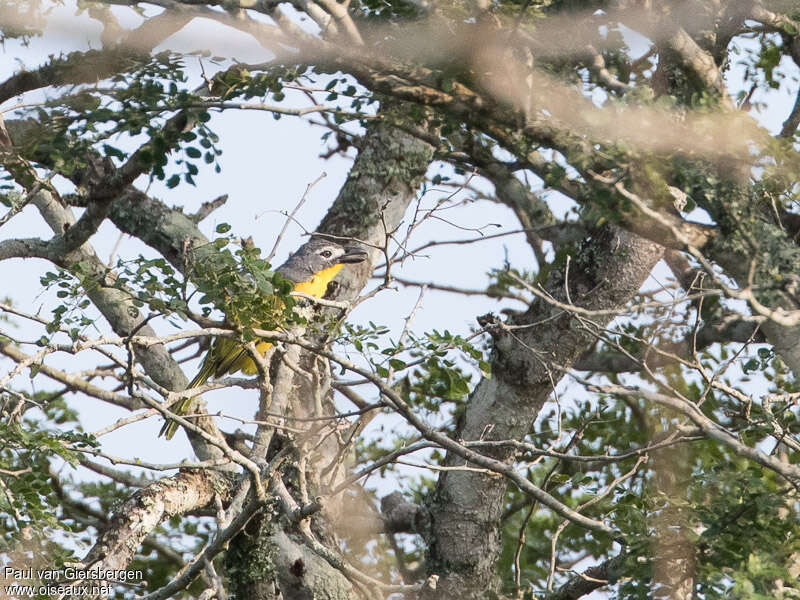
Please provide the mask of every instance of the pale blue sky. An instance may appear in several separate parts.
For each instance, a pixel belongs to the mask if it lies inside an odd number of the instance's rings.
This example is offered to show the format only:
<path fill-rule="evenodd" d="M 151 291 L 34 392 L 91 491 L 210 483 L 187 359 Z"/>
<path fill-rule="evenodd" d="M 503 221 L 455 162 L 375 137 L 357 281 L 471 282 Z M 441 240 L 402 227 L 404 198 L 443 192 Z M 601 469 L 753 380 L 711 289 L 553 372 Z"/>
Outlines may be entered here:
<path fill-rule="evenodd" d="M 352 156 L 323 161 L 317 157 L 326 148 L 319 138 L 324 130 L 288 116 L 276 122 L 270 114 L 261 112 L 215 112 L 210 126 L 221 136 L 223 173 L 216 176 L 211 169 L 200 170 L 195 188 L 183 185 L 173 191 L 154 181 L 148 193 L 193 213 L 202 203 L 227 192 L 229 202 L 200 225 L 203 232 L 211 238 L 217 223 L 230 222 L 236 235 L 251 236 L 266 254 L 284 223 L 278 211 L 292 211 L 308 185 L 324 172 L 328 175 L 314 187 L 297 217 L 306 229 L 313 230 L 330 205 L 346 177 Z M 467 246 L 447 246 L 429 251 L 431 258 L 410 260 L 394 271 L 402 277 L 419 281 L 440 280 L 445 273 L 449 284 L 469 288 L 485 288 L 487 270 L 501 266 L 505 255 L 519 268 L 533 268 L 533 256 L 520 234 Z M 30 69 L 50 53 L 99 46 L 99 26 L 85 16 L 76 17 L 71 7 L 54 10 L 52 36 L 45 40 L 34 38 L 28 49 L 11 40 L 0 51 L 0 81 L 19 68 L 18 57 Z M 445 328 L 464 335 L 475 322 L 476 315 L 518 305 L 485 299 L 428 292 L 414 322 L 416 331 Z M 234 57 L 247 63 L 267 60 L 270 54 L 246 36 L 207 21 L 193 23 L 159 47 L 189 52 L 211 46 L 212 54 Z M 156 437 L 162 419 L 152 418 L 102 439 L 105 449 L 112 454 L 157 462 L 175 461 L 190 455 L 189 445 L 181 432 L 170 443 Z M 46 315 L 55 304 L 55 291 L 42 294 L 38 278 L 51 267 L 37 260 L 0 262 L 0 281 L 5 282 L 4 291 L 23 309 Z M 356 322 L 372 321 L 392 327 L 395 340 L 418 295 L 418 290 L 397 287 L 360 306 L 351 317 Z M 483 200 L 452 211 L 454 222 L 465 228 L 480 227 L 488 222 L 500 224 L 503 231 L 520 227 L 509 210 Z M 790 110 L 797 84 L 795 73 L 767 97 L 773 103 L 771 112 L 758 115 L 760 122 L 775 133 Z M 126 413 L 87 398 L 71 396 L 70 403 L 83 409 L 84 425 L 89 432 Z M 1 229 L 0 238 L 50 235 L 33 207 L 29 207 Z M 430 240 L 461 239 L 475 235 L 432 220 L 418 229 L 411 243 L 412 248 Z M 220 396 L 231 397 L 231 392 L 206 395 L 211 411 L 223 410 L 248 418 L 255 408 L 252 395 L 237 392 L 238 407 L 223 406 Z M 100 257 L 107 259 L 120 234 L 107 222 L 91 240 Z M 300 229 L 292 224 L 274 261 L 276 265 L 301 243 Z M 136 240 L 125 238 L 118 253 L 128 256 L 152 252 Z M 77 360 L 62 355 L 47 357 L 55 365 L 91 365 L 89 356 Z M 55 387 L 40 377 L 32 382 L 23 374 L 14 382 L 22 388 L 34 386 Z M 135 25 L 140 19 L 124 8 L 113 8 L 125 25 Z M 726 75 L 733 88 L 741 87 L 742 68 L 734 66 Z M 448 193 L 432 191 L 423 200 L 428 206 Z M 199 59 L 190 59 L 192 76 L 199 82 Z M 42 334 L 31 327 L 19 335 L 34 340 Z M 386 420 L 376 419 L 369 429 L 376 436 Z M 16 105 L 16 98 L 0 107 L 4 112 Z M 0 361 L 0 374 L 8 368 L 9 361 Z M 195 365 L 186 365 L 187 376 L 193 376 Z M 21 102 L 37 101 L 37 95 L 28 95 Z M 657 278 L 666 279 L 666 272 L 661 268 Z M 222 423 L 227 430 L 235 427 L 230 421 Z M 171 331 L 162 325 L 161 332 Z"/>
<path fill-rule="evenodd" d="M 251 236 L 265 254 L 270 250 L 285 220 L 278 211 L 292 211 L 308 185 L 324 172 L 328 175 L 314 186 L 296 218 L 306 229 L 313 230 L 329 207 L 345 179 L 354 154 L 325 161 L 317 158 L 326 148 L 319 138 L 325 130 L 288 116 L 276 122 L 268 112 L 214 112 L 210 125 L 220 136 L 222 173 L 216 176 L 211 169 L 201 169 L 196 187 L 182 185 L 174 191 L 155 181 L 149 186 L 149 193 L 193 213 L 202 203 L 227 192 L 230 200 L 199 226 L 211 238 L 218 223 L 229 222 L 238 236 Z M 426 251 L 430 258 L 416 258 L 393 268 L 397 275 L 420 282 L 440 278 L 444 264 L 450 285 L 482 289 L 487 283 L 486 271 L 501 266 L 506 253 L 513 264 L 532 266 L 532 255 L 520 234 L 467 246 L 446 246 Z M 64 8 L 54 11 L 57 49 L 52 39 L 34 39 L 28 49 L 10 41 L 0 56 L 0 78 L 4 79 L 18 68 L 18 57 L 30 69 L 50 53 L 99 46 L 99 27 L 93 22 Z M 508 306 L 493 300 L 428 292 L 414 320 L 415 330 L 446 329 L 466 335 L 476 316 Z M 162 419 L 153 418 L 102 438 L 105 449 L 112 454 L 138 457 L 146 461 L 165 462 L 191 454 L 186 438 L 182 433 L 168 443 L 156 438 Z M 193 52 L 211 41 L 213 55 L 228 54 L 248 63 L 266 60 L 269 54 L 245 35 L 227 30 L 221 35 L 221 27 L 208 21 L 192 24 L 157 48 Z M 56 304 L 55 290 L 42 294 L 38 278 L 53 267 L 37 260 L 0 262 L 0 279 L 14 284 L 6 289 L 18 306 L 47 315 Z M 352 316 L 354 322 L 372 321 L 392 327 L 396 340 L 405 318 L 417 300 L 419 290 L 398 286 L 359 306 Z M 509 209 L 481 200 L 447 213 L 460 228 L 475 228 L 490 222 L 502 227 L 485 229 L 487 233 L 520 228 Z M 2 237 L 51 236 L 34 207 L 28 207 L 3 228 Z M 72 397 L 71 404 L 92 409 L 83 411 L 85 428 L 91 432 L 126 413 L 94 400 Z M 479 236 L 436 221 L 427 221 L 411 238 L 411 248 L 431 240 L 460 239 Z M 251 395 L 235 392 L 242 406 L 230 407 L 231 391 L 205 395 L 212 411 L 223 410 L 248 418 L 255 410 Z M 120 235 L 116 228 L 107 221 L 91 241 L 101 259 L 107 260 Z M 292 223 L 273 262 L 278 266 L 301 242 L 301 229 Z M 150 255 L 153 251 L 126 235 L 117 252 L 118 256 Z M 48 356 L 48 364 L 88 368 L 91 357 Z M 53 383 L 41 378 L 32 382 L 23 374 L 16 379 L 17 386 L 53 388 Z M 430 190 L 422 201 L 428 207 L 451 192 Z M 199 58 L 188 57 L 191 74 L 200 84 Z M 139 22 L 123 9 L 113 10 L 127 26 Z M 33 329 L 21 337 L 36 340 L 42 332 Z M 4 112 L 17 104 L 15 99 L 0 107 Z M 28 94 L 21 102 L 37 101 L 36 94 Z M 195 365 L 186 365 L 187 376 L 193 376 Z M 133 440 L 151 439 L 149 444 L 131 444 Z M 206 60 L 203 65 L 208 73 L 215 67 Z M 382 419 L 376 419 L 370 427 L 377 430 Z M 238 426 L 229 421 L 223 424 L 228 430 Z M 148 182 L 142 178 L 136 183 L 144 189 Z M 158 329 L 165 334 L 173 330 L 163 325 Z"/>

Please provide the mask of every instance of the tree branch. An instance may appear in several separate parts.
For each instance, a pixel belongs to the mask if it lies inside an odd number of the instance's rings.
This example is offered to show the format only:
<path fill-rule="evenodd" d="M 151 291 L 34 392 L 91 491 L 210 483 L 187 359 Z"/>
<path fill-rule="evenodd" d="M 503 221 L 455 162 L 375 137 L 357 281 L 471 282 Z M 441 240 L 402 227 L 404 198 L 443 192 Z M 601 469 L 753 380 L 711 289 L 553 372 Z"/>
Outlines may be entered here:
<path fill-rule="evenodd" d="M 596 566 L 587 568 L 584 572 L 576 575 L 557 590 L 544 596 L 544 600 L 576 600 L 594 591 L 617 581 L 622 574 L 625 561 L 629 558 L 624 552 Z"/>
<path fill-rule="evenodd" d="M 164 520 L 208 505 L 216 495 L 224 494 L 224 490 L 229 488 L 229 482 L 222 474 L 211 470 L 198 470 L 194 471 L 184 471 L 173 477 L 162 479 L 134 493 L 113 516 L 108 527 L 101 535 L 82 563 L 87 567 L 109 570 L 125 569 L 132 559 L 139 546 L 152 530 Z"/>

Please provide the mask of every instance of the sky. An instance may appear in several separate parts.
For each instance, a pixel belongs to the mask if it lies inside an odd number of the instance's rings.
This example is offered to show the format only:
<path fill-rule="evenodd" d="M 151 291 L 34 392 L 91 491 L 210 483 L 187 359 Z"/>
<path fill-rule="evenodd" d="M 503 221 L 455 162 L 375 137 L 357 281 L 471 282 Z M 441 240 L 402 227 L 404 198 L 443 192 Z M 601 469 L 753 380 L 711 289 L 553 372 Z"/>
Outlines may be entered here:
<path fill-rule="evenodd" d="M 300 225 L 291 223 L 272 264 L 278 265 L 303 242 L 303 229 L 312 231 L 323 217 L 343 183 L 356 152 L 322 161 L 318 156 L 328 148 L 320 139 L 325 130 L 289 116 L 277 121 L 268 113 L 251 111 L 214 113 L 210 125 L 220 136 L 222 174 L 216 176 L 211 169 L 201 169 L 194 187 L 183 185 L 171 191 L 159 181 L 136 180 L 139 188 L 191 214 L 204 202 L 228 193 L 228 202 L 199 225 L 202 232 L 211 239 L 218 224 L 229 223 L 237 236 L 251 237 L 264 254 L 269 252 L 286 219 L 281 213 L 293 211 L 309 185 L 316 180 L 296 218 Z M 471 245 L 444 246 L 424 252 L 429 258 L 414 258 L 393 269 L 398 276 L 415 281 L 437 280 L 442 265 L 447 265 L 452 285 L 478 289 L 486 288 L 489 269 L 501 267 L 505 256 L 514 264 L 531 265 L 533 256 L 520 233 Z M 99 46 L 100 27 L 84 16 L 76 17 L 69 8 L 57 8 L 50 17 L 57 36 L 33 40 L 28 48 L 9 40 L 0 54 L 0 81 L 23 65 L 31 69 L 49 54 Z M 420 226 L 411 239 L 411 248 L 432 240 L 480 238 L 480 234 L 468 230 L 494 224 L 484 229 L 487 234 L 520 229 L 510 210 L 488 201 L 475 201 L 448 213 L 453 225 L 432 219 Z M 445 330 L 467 334 L 477 315 L 506 307 L 494 300 L 452 295 L 428 290 L 413 320 L 416 331 Z M 268 52 L 243 34 L 228 30 L 220 36 L 220 26 L 207 20 L 192 23 L 155 50 L 195 51 L 213 40 L 212 54 L 232 56 L 244 62 L 259 62 L 269 57 Z M 102 438 L 104 447 L 111 454 L 130 457 L 133 439 L 152 439 L 154 443 L 134 445 L 138 459 L 162 463 L 192 456 L 186 437 L 181 433 L 169 442 L 156 438 L 162 419 L 152 418 Z M 56 305 L 55 290 L 43 293 L 38 279 L 52 267 L 43 261 L 18 259 L 0 263 L 0 281 L 13 282 L 5 291 L 18 307 L 45 315 Z M 364 324 L 373 321 L 399 332 L 418 298 L 420 290 L 399 285 L 358 306 L 350 321 Z M 106 221 L 91 241 L 100 259 L 107 260 L 116 246 L 116 256 L 154 255 L 152 251 L 134 238 L 120 235 L 113 225 Z M 2 238 L 37 236 L 47 239 L 51 234 L 31 205 L 2 228 Z M 69 403 L 82 408 L 91 403 L 91 410 L 82 411 L 85 430 L 95 430 L 128 413 L 101 403 L 73 396 Z M 240 394 L 242 407 L 227 407 L 220 397 L 229 402 L 232 394 L 228 391 L 205 395 L 211 411 L 224 410 L 248 419 L 254 410 L 250 395 Z M 88 368 L 90 357 L 48 356 L 48 364 Z M 22 374 L 14 382 L 24 388 L 54 389 L 54 384 L 40 377 L 32 381 Z M 9 120 L 17 103 L 40 102 L 41 94 L 29 94 L 0 105 Z M 207 73 L 215 67 L 208 60 L 189 56 L 190 73 L 200 84 L 200 62 Z M 432 206 L 453 191 L 430 189 L 422 198 L 422 205 Z M 113 8 L 124 26 L 136 26 L 138 19 L 128 10 Z M 185 365 L 187 376 L 193 376 L 197 362 Z M 381 418 L 369 425 L 380 436 Z M 31 330 L 26 339 L 36 340 L 42 332 Z M 0 374 L 8 368 L 8 362 L 0 362 Z M 463 200 L 464 194 L 452 197 L 452 203 Z M 236 425 L 228 421 L 222 426 L 232 430 Z M 162 325 L 160 334 L 175 331 Z"/>
<path fill-rule="evenodd" d="M 291 211 L 303 196 L 309 184 L 326 174 L 310 191 L 296 218 L 305 229 L 313 230 L 328 209 L 344 181 L 355 153 L 323 161 L 318 156 L 328 148 L 320 138 L 325 130 L 289 116 L 276 122 L 268 112 L 215 112 L 210 125 L 220 136 L 222 175 L 216 176 L 211 169 L 200 170 L 195 187 L 182 185 L 174 191 L 157 182 L 136 181 L 148 193 L 190 213 L 217 196 L 228 193 L 228 202 L 199 225 L 205 235 L 212 238 L 217 224 L 228 223 L 237 235 L 251 238 L 267 254 L 285 222 L 281 212 Z M 488 270 L 501 267 L 506 257 L 512 264 L 533 268 L 533 256 L 521 233 L 468 245 L 441 246 L 426 253 L 431 256 L 409 260 L 394 269 L 397 276 L 416 281 L 439 280 L 444 265 L 449 276 L 448 284 L 466 288 L 485 289 Z M 0 49 L 0 82 L 22 66 L 33 68 L 49 54 L 99 46 L 100 26 L 85 15 L 77 16 L 71 4 L 53 11 L 47 40 L 34 38 L 28 48 L 12 40 Z M 468 335 L 477 315 L 521 306 L 473 296 L 465 297 L 428 290 L 414 319 L 415 331 L 446 330 Z M 497 224 L 484 230 L 487 234 L 520 228 L 509 209 L 487 201 L 476 201 L 451 211 L 453 224 L 430 220 L 416 231 L 411 241 L 412 248 L 431 240 L 477 238 L 481 235 L 467 230 Z M 189 52 L 211 47 L 212 54 L 232 57 L 245 62 L 258 62 L 269 58 L 269 52 L 244 35 L 206 20 L 195 21 L 157 48 Z M 103 438 L 104 449 L 112 454 L 161 463 L 192 457 L 190 447 L 182 432 L 169 442 L 156 438 L 162 419 L 152 418 Z M 42 293 L 38 278 L 51 267 L 38 260 L 0 261 L 0 281 L 5 283 L 0 295 L 9 295 L 20 308 L 45 315 L 55 306 L 55 291 Z M 419 296 L 419 289 L 399 286 L 358 307 L 351 316 L 351 322 L 385 324 L 398 333 Z M 770 100 L 773 110 L 755 115 L 763 126 L 775 133 L 789 112 L 798 83 L 796 73 L 786 77 L 780 88 L 765 95 L 758 91 L 753 100 Z M 81 409 L 84 426 L 89 432 L 129 413 L 82 397 L 72 396 L 69 403 Z M 47 239 L 50 235 L 34 208 L 30 206 L 1 229 L 0 238 L 38 236 Z M 236 394 L 237 407 L 224 406 L 222 396 L 229 401 L 231 392 L 205 395 L 211 411 L 222 409 L 246 418 L 253 415 L 252 396 L 242 393 Z M 99 256 L 105 261 L 118 243 L 121 234 L 107 222 L 91 240 Z M 302 228 L 291 223 L 273 264 L 278 265 L 302 243 Z M 116 251 L 119 256 L 152 255 L 152 251 L 136 240 L 125 236 Z M 18 387 L 54 389 L 53 383 L 21 375 L 14 380 Z M 91 359 L 60 356 L 47 357 L 48 362 L 58 366 L 91 365 Z M 130 11 L 116 6 L 113 10 L 124 26 L 134 26 L 141 20 Z M 201 63 L 207 71 L 214 67 L 205 59 L 194 57 L 187 59 L 193 77 L 199 82 Z M 733 65 L 726 75 L 732 88 L 741 88 L 743 69 Z M 421 200 L 429 207 L 452 191 L 432 189 Z M 39 102 L 42 97 L 32 94 L 0 105 L 1 111 L 12 111 L 17 102 Z M 381 437 L 381 427 L 393 425 L 386 418 L 374 420 L 366 434 Z M 571 207 L 567 201 L 551 195 L 554 211 L 563 213 Z M 42 333 L 23 328 L 19 335 L 34 340 Z M 195 373 L 196 363 L 184 365 L 188 378 Z M 655 277 L 664 282 L 668 276 L 662 266 Z M 8 361 L 0 361 L 0 376 L 10 367 Z M 222 422 L 225 429 L 234 429 L 232 422 Z M 161 323 L 160 333 L 173 331 Z M 465 198 L 464 194 L 453 197 L 454 203 Z"/>

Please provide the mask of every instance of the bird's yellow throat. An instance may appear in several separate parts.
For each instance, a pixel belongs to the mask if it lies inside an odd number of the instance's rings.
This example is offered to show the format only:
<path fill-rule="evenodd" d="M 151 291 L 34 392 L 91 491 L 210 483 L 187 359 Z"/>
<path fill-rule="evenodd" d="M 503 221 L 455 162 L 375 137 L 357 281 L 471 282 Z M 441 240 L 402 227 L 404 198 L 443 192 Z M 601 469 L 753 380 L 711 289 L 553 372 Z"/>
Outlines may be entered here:
<path fill-rule="evenodd" d="M 310 281 L 296 283 L 293 291 L 305 293 L 318 298 L 322 298 L 327 290 L 328 285 L 343 267 L 343 264 L 340 263 L 316 273 Z"/>

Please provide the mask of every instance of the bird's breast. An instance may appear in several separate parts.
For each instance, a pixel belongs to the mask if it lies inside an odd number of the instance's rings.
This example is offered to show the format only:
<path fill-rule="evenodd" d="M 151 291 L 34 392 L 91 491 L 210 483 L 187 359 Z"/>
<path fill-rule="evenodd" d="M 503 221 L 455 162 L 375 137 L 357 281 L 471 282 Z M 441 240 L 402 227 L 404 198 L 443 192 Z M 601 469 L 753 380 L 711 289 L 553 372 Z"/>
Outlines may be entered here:
<path fill-rule="evenodd" d="M 323 297 L 331 280 L 336 276 L 343 266 L 341 263 L 333 266 L 316 273 L 312 279 L 308 281 L 295 283 L 294 291 L 305 293 L 318 298 Z"/>

